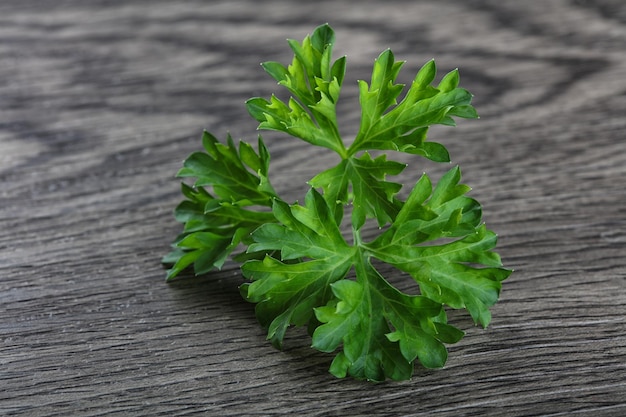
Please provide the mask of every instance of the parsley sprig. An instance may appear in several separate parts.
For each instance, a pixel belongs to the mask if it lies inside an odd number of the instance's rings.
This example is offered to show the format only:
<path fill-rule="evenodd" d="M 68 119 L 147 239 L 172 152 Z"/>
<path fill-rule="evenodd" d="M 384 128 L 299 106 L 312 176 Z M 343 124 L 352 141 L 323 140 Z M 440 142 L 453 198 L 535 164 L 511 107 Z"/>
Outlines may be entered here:
<path fill-rule="evenodd" d="M 287 103 L 274 96 L 247 100 L 247 109 L 263 129 L 281 131 L 315 146 L 325 147 L 339 156 L 341 162 L 311 178 L 303 203 L 287 203 L 275 192 L 268 177 L 270 155 L 260 135 L 256 149 L 242 140 L 237 147 L 229 136 L 224 145 L 206 131 L 203 136 L 204 151 L 191 154 L 177 175 L 195 178 L 193 185 L 182 184 L 183 201 L 175 210 L 176 219 L 185 225 L 163 262 L 170 265 L 168 281 L 190 266 L 199 275 L 221 267 L 229 257 L 242 263 L 242 272 L 247 281 L 241 287 L 243 298 L 256 304 L 256 314 L 274 346 L 281 347 L 287 329 L 292 325 L 309 327 L 313 349 L 336 354 L 329 369 L 333 375 L 374 381 L 410 379 L 416 361 L 426 368 L 441 368 L 447 360 L 446 344 L 457 343 L 465 333 L 447 322 L 446 308 L 466 309 L 476 323 L 486 327 L 491 319 L 490 308 L 497 302 L 502 282 L 512 271 L 503 268 L 499 255 L 493 251 L 497 236 L 482 223 L 480 203 L 468 196 L 469 187 L 461 183 L 461 169 L 453 166 L 434 186 L 428 174 L 423 174 L 404 200 L 399 195 L 402 184 L 387 181 L 387 176 L 400 174 L 407 166 L 381 155 L 373 158 L 371 151 L 393 151 L 422 156 L 436 162 L 449 162 L 449 153 L 442 144 L 426 140 L 429 125 L 455 125 L 454 117 L 477 118 L 470 92 L 459 87 L 458 70 L 450 71 L 435 87 L 436 65 L 432 59 L 421 68 L 401 100 L 405 85 L 395 83 L 402 65 L 388 49 L 375 60 L 370 82 L 359 81 L 361 120 L 359 131 L 348 147 L 339 134 L 336 109 L 346 69 L 346 57 L 332 61 L 333 31 L 328 24 L 320 26 L 301 42 L 287 41 L 295 54 L 290 65 L 266 61 L 263 69 L 292 94 Z M 410 295 L 395 288 L 373 265 L 384 262 L 409 275 L 419 286 L 419 295 Z M 375 221 L 382 231 L 368 242 L 360 234 L 368 219 Z M 341 232 L 346 211 L 350 211 L 349 239 Z"/>

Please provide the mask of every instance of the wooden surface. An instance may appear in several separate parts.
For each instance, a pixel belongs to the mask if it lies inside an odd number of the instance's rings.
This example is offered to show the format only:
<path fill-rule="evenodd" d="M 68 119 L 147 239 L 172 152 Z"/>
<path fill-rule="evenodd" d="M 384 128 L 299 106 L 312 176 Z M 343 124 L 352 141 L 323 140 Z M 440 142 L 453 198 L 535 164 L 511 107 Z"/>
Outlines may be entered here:
<path fill-rule="evenodd" d="M 0 12 L 0 415 L 49 416 L 287 415 L 292 416 L 626 416 L 626 7 L 622 0 L 517 1 L 483 0 L 316 2 L 259 1 L 85 1 L 2 0 Z M 343 132 L 347 138 L 357 130 L 356 79 L 367 79 L 373 59 L 388 46 L 406 64 L 401 76 L 410 79 L 420 65 L 434 56 L 442 73 L 459 66 L 463 85 L 473 93 L 481 119 L 431 131 L 431 138 L 446 144 L 484 208 L 485 221 L 500 237 L 499 251 L 506 265 L 517 270 L 505 284 L 491 327 L 482 331 L 461 313 L 453 316 L 455 324 L 468 332 L 464 340 L 450 348 L 449 362 L 442 370 L 417 369 L 411 382 L 373 384 L 333 378 L 327 371 L 331 357 L 309 349 L 310 340 L 301 329 L 288 333 L 284 351 L 273 350 L 254 317 L 253 306 L 241 300 L 237 287 L 244 281 L 233 263 L 214 274 L 166 285 L 160 259 L 180 229 L 171 214 L 179 199 L 179 181 L 173 177 L 184 157 L 200 147 L 201 129 L 255 141 L 257 124 L 247 115 L 243 100 L 278 90 L 259 66 L 260 61 L 291 59 L 285 38 L 301 39 L 323 22 L 329 22 L 337 32 L 336 57 L 348 54 L 348 71 L 341 103 Z M 336 162 L 327 153 L 278 134 L 267 134 L 275 185 L 288 201 L 302 198 L 305 181 L 320 168 Z M 424 169 L 436 176 L 445 168 L 413 161 L 403 180 L 415 181 Z"/>

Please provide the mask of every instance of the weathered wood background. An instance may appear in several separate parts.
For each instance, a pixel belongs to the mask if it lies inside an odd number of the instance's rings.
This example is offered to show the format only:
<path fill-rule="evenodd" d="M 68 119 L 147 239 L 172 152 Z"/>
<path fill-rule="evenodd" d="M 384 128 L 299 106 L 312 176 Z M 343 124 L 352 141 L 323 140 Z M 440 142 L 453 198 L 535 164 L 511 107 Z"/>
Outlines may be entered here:
<path fill-rule="evenodd" d="M 4 0 L 0 4 L 0 414 L 34 416 L 150 415 L 433 416 L 497 415 L 518 416 L 626 416 L 626 4 L 621 0 L 504 1 L 500 0 L 378 1 L 290 1 Z M 180 197 L 175 173 L 188 153 L 200 148 L 200 135 L 204 127 L 223 138 L 228 130 L 237 138 L 256 140 L 256 125 L 244 108 L 244 99 L 277 91 L 275 83 L 259 68 L 260 61 L 291 59 L 285 38 L 299 39 L 326 21 L 337 30 L 336 56 L 348 54 L 348 73 L 341 107 L 343 131 L 348 138 L 357 129 L 356 79 L 367 79 L 374 58 L 387 47 L 407 63 L 401 76 L 410 79 L 421 64 L 434 57 L 442 73 L 459 66 L 463 85 L 473 92 L 481 119 L 431 131 L 431 137 L 446 144 L 477 199 L 484 205 L 486 223 L 500 235 L 499 251 L 508 267 L 517 270 L 506 283 L 491 326 L 482 331 L 463 315 L 455 315 L 455 324 L 468 331 L 465 340 L 451 347 L 448 365 L 440 370 L 417 369 L 413 381 L 378 384 L 336 379 L 326 372 L 332 357 L 311 350 L 307 334 L 296 329 L 288 336 L 284 352 L 272 349 L 254 316 L 253 306 L 242 300 L 237 289 L 243 281 L 236 265 L 228 264 L 221 272 L 166 285 L 160 259 L 180 229 L 171 214 Z M 291 201 L 304 195 L 304 182 L 320 168 L 335 162 L 327 154 L 279 134 L 265 135 L 273 157 L 274 185 Z M 412 159 L 405 180 L 416 180 L 425 169 L 437 176 L 444 168 Z"/>

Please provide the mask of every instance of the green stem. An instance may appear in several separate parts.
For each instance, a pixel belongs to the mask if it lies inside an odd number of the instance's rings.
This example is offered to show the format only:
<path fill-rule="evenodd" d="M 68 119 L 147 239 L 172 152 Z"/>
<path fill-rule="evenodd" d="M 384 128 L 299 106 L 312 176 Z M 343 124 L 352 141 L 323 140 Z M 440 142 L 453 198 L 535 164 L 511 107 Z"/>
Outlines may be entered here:
<path fill-rule="evenodd" d="M 360 248 L 362 244 L 362 240 L 360 232 L 360 230 L 353 227 L 352 229 L 354 246 L 358 248 Z"/>

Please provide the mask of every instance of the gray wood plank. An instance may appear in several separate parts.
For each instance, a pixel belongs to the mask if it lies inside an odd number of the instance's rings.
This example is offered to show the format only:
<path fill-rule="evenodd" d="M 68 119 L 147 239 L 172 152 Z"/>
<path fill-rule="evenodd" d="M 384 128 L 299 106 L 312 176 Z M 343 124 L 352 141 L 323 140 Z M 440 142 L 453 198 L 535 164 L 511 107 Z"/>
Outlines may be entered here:
<path fill-rule="evenodd" d="M 453 416 L 487 415 L 528 416 L 620 416 L 626 414 L 626 145 L 626 9 L 621 0 L 525 2 L 480 0 L 331 2 L 245 1 L 4 1 L 0 5 L 0 385 L 0 414 L 38 416 L 150 415 Z M 257 65 L 264 60 L 290 60 L 285 38 L 299 39 L 326 21 L 337 31 L 336 55 L 348 54 L 348 72 L 341 104 L 343 133 L 349 138 L 359 126 L 356 79 L 367 79 L 373 59 L 387 47 L 407 63 L 401 75 L 408 81 L 420 65 L 434 56 L 442 73 L 459 66 L 464 86 L 473 92 L 481 119 L 431 131 L 431 137 L 445 143 L 484 208 L 486 223 L 500 235 L 499 251 L 507 266 L 517 270 L 506 283 L 489 329 L 477 329 L 465 315 L 453 314 L 454 322 L 469 334 L 451 348 L 448 364 L 442 370 L 417 369 L 412 381 L 376 384 L 336 379 L 326 372 L 332 357 L 309 349 L 310 338 L 299 328 L 288 335 L 283 352 L 272 349 L 255 319 L 253 306 L 242 301 L 237 288 L 244 280 L 233 262 L 219 272 L 166 285 L 160 259 L 180 229 L 171 214 L 179 199 L 179 181 L 173 177 L 184 157 L 200 147 L 201 129 L 254 141 L 257 124 L 245 113 L 244 100 L 277 92 L 275 84 Z M 306 188 L 304 181 L 335 161 L 327 153 L 278 134 L 265 134 L 272 153 L 274 184 L 289 199 L 300 199 Z M 437 176 L 446 168 L 408 158 L 411 164 L 400 180 L 415 181 L 425 169 Z"/>

